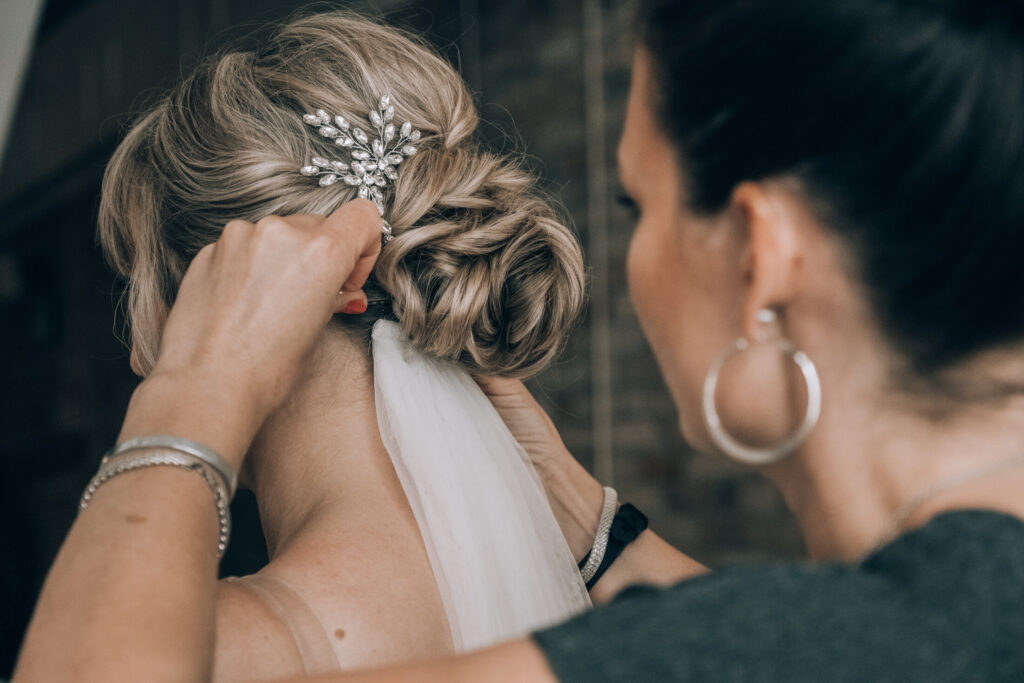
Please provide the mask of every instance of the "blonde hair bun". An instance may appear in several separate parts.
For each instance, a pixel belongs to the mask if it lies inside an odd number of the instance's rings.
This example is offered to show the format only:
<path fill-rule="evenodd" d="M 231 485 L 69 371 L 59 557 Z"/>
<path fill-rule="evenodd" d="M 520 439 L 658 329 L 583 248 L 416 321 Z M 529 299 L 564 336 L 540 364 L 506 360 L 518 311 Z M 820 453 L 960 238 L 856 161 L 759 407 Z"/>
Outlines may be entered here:
<path fill-rule="evenodd" d="M 109 163 L 104 180 L 99 219 L 100 240 L 110 262 L 128 279 L 128 312 L 136 358 L 147 373 L 156 361 L 161 327 L 189 262 L 202 247 L 216 240 L 227 221 L 239 218 L 253 222 L 269 215 L 308 213 L 325 215 L 353 197 L 356 189 L 340 182 L 325 188 L 297 171 L 313 157 L 344 158 L 336 147 L 303 124 L 302 115 L 321 108 L 360 122 L 383 94 L 391 94 L 397 118 L 422 131 L 417 154 L 403 161 L 385 200 L 396 238 L 387 245 L 374 271 L 371 313 L 395 318 L 415 344 L 431 354 L 460 362 L 473 372 L 512 376 L 535 374 L 554 358 L 584 306 L 585 275 L 579 242 L 517 156 L 492 154 L 474 140 L 479 117 L 464 83 L 449 63 L 419 39 L 350 12 L 338 11 L 301 17 L 283 25 L 254 50 L 224 52 L 204 62 L 135 123 Z"/>

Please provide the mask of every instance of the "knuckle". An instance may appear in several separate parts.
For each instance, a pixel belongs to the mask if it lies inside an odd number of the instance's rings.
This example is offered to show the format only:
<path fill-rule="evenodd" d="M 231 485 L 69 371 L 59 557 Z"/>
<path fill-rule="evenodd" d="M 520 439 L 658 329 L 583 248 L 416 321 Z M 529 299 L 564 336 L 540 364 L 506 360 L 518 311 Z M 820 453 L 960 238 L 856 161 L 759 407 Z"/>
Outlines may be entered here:
<path fill-rule="evenodd" d="M 361 198 L 357 198 L 353 203 L 355 208 L 367 216 L 377 216 L 378 212 L 375 204 L 370 200 Z"/>
<path fill-rule="evenodd" d="M 287 220 L 282 217 L 275 215 L 270 215 L 260 219 L 255 226 L 263 231 L 281 231 L 285 230 L 290 226 Z"/>
<path fill-rule="evenodd" d="M 252 225 L 246 221 L 237 219 L 228 222 L 221 233 L 228 236 L 247 232 L 252 229 Z"/>
<path fill-rule="evenodd" d="M 197 251 L 195 255 L 190 262 L 189 267 L 205 267 L 205 265 L 213 260 L 216 246 L 216 243 L 208 243 Z"/>
<path fill-rule="evenodd" d="M 382 218 L 375 204 L 368 200 L 361 200 L 361 204 L 360 208 L 361 214 L 361 218 L 374 228 L 380 225 Z"/>
<path fill-rule="evenodd" d="M 377 237 L 380 232 L 382 219 L 376 206 L 373 202 L 363 199 L 357 199 L 350 203 L 352 213 L 351 217 L 351 224 L 355 234 L 364 236 L 368 239 L 370 236 Z"/>
<path fill-rule="evenodd" d="M 310 239 L 309 245 L 309 249 L 311 253 L 318 257 L 322 257 L 328 260 L 334 260 L 340 256 L 344 247 L 341 239 L 337 236 L 328 232 L 321 232 Z"/>

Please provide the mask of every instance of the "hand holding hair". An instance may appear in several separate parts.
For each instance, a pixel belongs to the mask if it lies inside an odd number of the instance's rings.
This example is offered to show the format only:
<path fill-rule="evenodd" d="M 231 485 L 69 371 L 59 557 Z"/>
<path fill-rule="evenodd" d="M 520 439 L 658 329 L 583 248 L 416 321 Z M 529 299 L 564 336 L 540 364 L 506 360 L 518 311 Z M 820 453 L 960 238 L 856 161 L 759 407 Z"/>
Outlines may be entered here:
<path fill-rule="evenodd" d="M 495 408 L 506 426 L 526 452 L 542 484 L 558 523 L 576 559 L 581 560 L 588 556 L 593 546 L 606 499 L 605 489 L 567 450 L 553 422 L 522 382 L 516 379 L 477 375 L 474 379 Z M 595 604 L 606 602 L 626 586 L 636 583 L 667 585 L 706 572 L 707 568 L 676 550 L 648 528 L 633 541 L 589 593 Z"/>
<path fill-rule="evenodd" d="M 147 434 L 173 434 L 206 444 L 238 467 L 249 442 L 263 421 L 285 397 L 296 379 L 302 362 L 334 313 L 365 311 L 365 296 L 361 290 L 381 250 L 381 220 L 372 202 L 357 200 L 347 203 L 327 217 L 304 215 L 265 218 L 254 225 L 244 221 L 229 222 L 218 240 L 201 250 L 188 268 L 163 331 L 157 363 L 133 397 L 119 441 Z"/>

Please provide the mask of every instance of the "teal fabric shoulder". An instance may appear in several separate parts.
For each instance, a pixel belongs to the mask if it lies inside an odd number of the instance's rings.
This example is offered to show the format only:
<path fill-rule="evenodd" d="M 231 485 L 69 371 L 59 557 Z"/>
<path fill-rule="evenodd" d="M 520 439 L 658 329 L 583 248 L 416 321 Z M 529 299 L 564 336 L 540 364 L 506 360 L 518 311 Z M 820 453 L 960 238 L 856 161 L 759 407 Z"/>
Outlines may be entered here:
<path fill-rule="evenodd" d="M 623 592 L 614 602 L 533 636 L 561 681 L 588 681 L 845 682 L 975 681 L 991 683 L 1024 681 L 1024 521 L 994 511 L 972 510 L 946 513 L 871 554 L 859 564 L 781 564 L 714 572 L 665 589 L 634 587 Z"/>

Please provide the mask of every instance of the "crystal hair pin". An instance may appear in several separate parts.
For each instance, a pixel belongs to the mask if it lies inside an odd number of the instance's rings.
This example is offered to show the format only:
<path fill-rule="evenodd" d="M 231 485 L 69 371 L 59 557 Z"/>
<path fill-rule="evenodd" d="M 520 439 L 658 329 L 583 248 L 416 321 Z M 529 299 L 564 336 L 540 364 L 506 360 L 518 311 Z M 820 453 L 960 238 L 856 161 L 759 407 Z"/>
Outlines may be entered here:
<path fill-rule="evenodd" d="M 369 112 L 368 118 L 377 134 L 372 140 L 369 134 L 340 115 L 332 116 L 322 109 L 302 117 L 306 124 L 317 129 L 319 136 L 333 140 L 336 145 L 350 152 L 350 161 L 331 160 L 321 157 L 313 157 L 310 164 L 298 169 L 303 176 L 317 177 L 320 186 L 326 187 L 340 181 L 358 188 L 358 197 L 373 201 L 382 217 L 384 213 L 384 190 L 398 177 L 397 168 L 400 163 L 417 152 L 415 144 L 421 137 L 421 132 L 414 129 L 408 120 L 397 129 L 393 122 L 395 111 L 389 94 L 379 100 L 377 109 Z M 384 220 L 384 240 L 389 242 L 392 236 L 390 225 Z"/>

